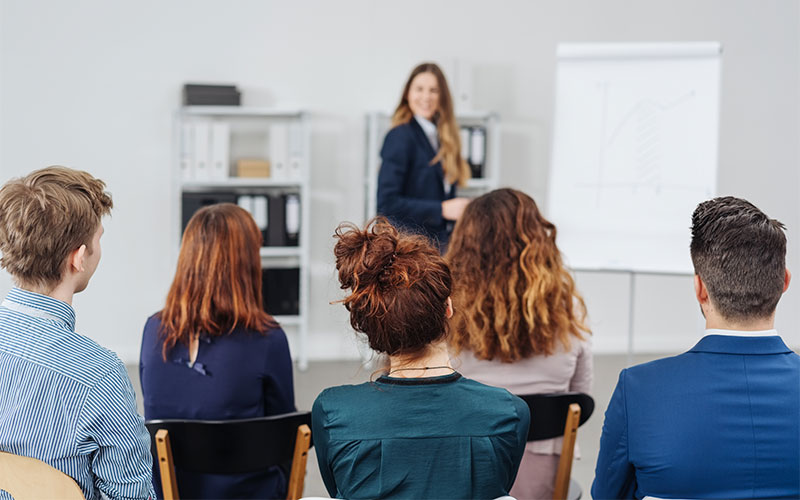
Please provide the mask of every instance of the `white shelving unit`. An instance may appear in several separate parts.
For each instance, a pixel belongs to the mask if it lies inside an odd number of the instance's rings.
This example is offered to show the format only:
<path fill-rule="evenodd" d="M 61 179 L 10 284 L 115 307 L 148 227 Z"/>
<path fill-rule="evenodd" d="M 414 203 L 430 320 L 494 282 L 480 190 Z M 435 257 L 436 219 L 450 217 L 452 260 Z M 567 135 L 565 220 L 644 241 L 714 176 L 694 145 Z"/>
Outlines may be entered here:
<path fill-rule="evenodd" d="M 483 177 L 470 179 L 466 187 L 457 187 L 458 196 L 476 197 L 497 188 L 499 184 L 500 153 L 499 146 L 499 120 L 497 114 L 490 112 L 468 112 L 457 114 L 456 119 L 460 127 L 483 127 L 486 132 L 486 144 Z M 367 138 L 366 145 L 365 200 L 365 221 L 377 214 L 377 185 L 378 173 L 381 163 L 380 152 L 386 133 L 390 130 L 391 120 L 391 115 L 379 111 L 367 114 L 366 121 Z"/>
<path fill-rule="evenodd" d="M 310 252 L 310 185 L 309 181 L 310 163 L 310 130 L 307 113 L 299 110 L 226 106 L 188 106 L 179 109 L 176 114 L 173 142 L 176 146 L 173 161 L 174 197 L 173 213 L 181 214 L 183 193 L 213 193 L 224 192 L 239 195 L 267 195 L 298 194 L 300 199 L 300 223 L 297 246 L 266 246 L 259 249 L 264 269 L 299 268 L 299 315 L 275 315 L 276 319 L 286 331 L 300 369 L 305 370 L 308 364 L 309 286 Z M 186 149 L 184 125 L 192 122 L 225 123 L 229 128 L 228 156 L 229 166 L 227 178 L 211 180 L 184 179 L 181 164 Z M 258 158 L 270 160 L 270 130 L 274 124 L 285 124 L 299 137 L 291 137 L 300 154 L 297 158 L 298 168 L 290 177 L 280 178 L 265 177 L 261 178 L 236 177 L 236 161 L 241 158 Z M 174 221 L 175 253 L 177 257 L 182 229 L 180 215 Z"/>

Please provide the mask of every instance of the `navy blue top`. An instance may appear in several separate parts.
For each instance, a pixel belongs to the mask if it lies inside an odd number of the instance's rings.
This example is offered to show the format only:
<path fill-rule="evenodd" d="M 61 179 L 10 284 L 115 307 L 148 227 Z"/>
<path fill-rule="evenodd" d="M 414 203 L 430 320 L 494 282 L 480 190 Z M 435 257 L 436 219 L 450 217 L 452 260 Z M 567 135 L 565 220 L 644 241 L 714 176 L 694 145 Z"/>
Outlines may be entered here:
<path fill-rule="evenodd" d="M 446 194 L 443 183 L 444 175 L 441 162 L 430 163 L 437 153 L 434 149 L 418 122 L 413 117 L 408 123 L 396 126 L 387 133 L 381 152 L 382 164 L 378 175 L 377 208 L 378 214 L 386 216 L 393 224 L 408 231 L 424 234 L 443 247 L 449 238 L 448 221 L 442 218 L 441 202 L 455 196 L 455 183 Z"/>
<path fill-rule="evenodd" d="M 149 318 L 144 328 L 140 360 L 140 374 L 146 419 L 197 419 L 220 420 L 248 418 L 295 412 L 292 365 L 286 335 L 280 327 L 261 333 L 238 328 L 230 334 L 217 337 L 201 336 L 197 358 L 193 366 L 188 365 L 188 346 L 178 344 L 168 353 L 166 363 L 162 357 L 161 323 L 156 314 Z M 284 498 L 286 491 L 286 478 L 279 468 L 272 468 L 262 473 L 227 475 L 182 473 L 178 463 L 176 468 L 180 496 L 184 498 Z M 157 463 L 154 467 L 154 482 L 160 497 L 160 479 Z"/>
<path fill-rule="evenodd" d="M 428 498 L 494 498 L 507 495 L 514 482 L 526 443 L 530 418 L 529 409 L 524 402 L 504 389 L 487 386 L 455 374 L 438 377 L 407 379 L 382 376 L 374 382 L 329 388 L 320 394 L 313 405 L 312 420 L 315 449 L 322 477 L 329 494 L 336 498 L 358 499 L 403 498 L 413 499 Z"/>

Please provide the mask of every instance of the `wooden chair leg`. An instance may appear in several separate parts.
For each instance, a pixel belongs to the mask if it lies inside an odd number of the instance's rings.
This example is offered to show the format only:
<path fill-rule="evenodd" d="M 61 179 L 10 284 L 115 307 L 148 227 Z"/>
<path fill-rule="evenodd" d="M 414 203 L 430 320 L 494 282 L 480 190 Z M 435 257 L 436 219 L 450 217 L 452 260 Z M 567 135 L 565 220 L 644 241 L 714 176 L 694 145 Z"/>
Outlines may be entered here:
<path fill-rule="evenodd" d="M 578 404 L 574 403 L 569 406 L 568 411 L 563 440 L 562 450 L 559 461 L 553 498 L 555 500 L 565 500 L 568 493 L 575 445 L 581 410 Z"/>
<path fill-rule="evenodd" d="M 307 465 L 308 451 L 310 447 L 310 441 L 311 431 L 308 425 L 304 424 L 298 427 L 297 432 L 295 445 L 287 494 L 287 500 L 297 500 L 302 497 L 304 486 L 304 482 Z"/>
<path fill-rule="evenodd" d="M 157 457 L 161 478 L 162 489 L 164 500 L 179 500 L 179 497 L 171 447 L 167 429 L 161 429 L 157 431 L 155 438 L 156 442 Z"/>

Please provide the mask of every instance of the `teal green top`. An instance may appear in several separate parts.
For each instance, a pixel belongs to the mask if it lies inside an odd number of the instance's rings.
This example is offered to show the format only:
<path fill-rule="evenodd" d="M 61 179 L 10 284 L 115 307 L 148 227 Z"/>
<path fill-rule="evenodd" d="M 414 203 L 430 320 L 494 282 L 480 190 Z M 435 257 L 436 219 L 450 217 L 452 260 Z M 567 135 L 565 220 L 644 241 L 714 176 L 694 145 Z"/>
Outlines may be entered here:
<path fill-rule="evenodd" d="M 328 388 L 317 397 L 312 410 L 313 439 L 322 478 L 331 497 L 351 499 L 419 498 L 494 498 L 507 495 L 514 482 L 526 442 L 530 418 L 528 407 L 522 400 L 504 389 L 486 386 L 455 373 L 439 377 L 407 379 L 382 376 L 374 382 Z"/>

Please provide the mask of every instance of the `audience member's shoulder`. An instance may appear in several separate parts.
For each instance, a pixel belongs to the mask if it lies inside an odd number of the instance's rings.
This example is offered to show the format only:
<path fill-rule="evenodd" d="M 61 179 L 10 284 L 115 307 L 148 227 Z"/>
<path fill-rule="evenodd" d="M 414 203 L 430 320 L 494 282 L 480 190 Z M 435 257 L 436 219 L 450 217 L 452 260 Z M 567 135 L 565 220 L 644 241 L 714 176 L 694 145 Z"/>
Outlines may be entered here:
<path fill-rule="evenodd" d="M 79 333 L 70 336 L 71 345 L 59 352 L 62 366 L 69 369 L 70 373 L 77 374 L 86 383 L 90 385 L 96 383 L 110 372 L 114 371 L 125 370 L 124 365 L 116 353 L 102 346 L 92 339 Z"/>
<path fill-rule="evenodd" d="M 692 360 L 688 357 L 686 352 L 678 355 L 661 358 L 629 367 L 623 370 L 632 376 L 653 375 L 668 373 L 679 368 L 682 365 Z"/>
<path fill-rule="evenodd" d="M 504 388 L 487 385 L 469 378 L 463 377 L 459 381 L 461 386 L 470 391 L 480 395 L 480 399 L 484 401 L 488 399 L 492 399 L 504 402 L 521 402 L 525 404 L 521 399 Z"/>
<path fill-rule="evenodd" d="M 148 317 L 143 330 L 143 336 L 145 337 L 158 336 L 161 330 L 160 311 Z"/>
<path fill-rule="evenodd" d="M 350 400 L 348 399 L 359 397 L 366 392 L 374 391 L 380 389 L 372 382 L 365 382 L 360 384 L 352 384 L 329 387 L 325 389 L 317 396 L 317 400 Z"/>

